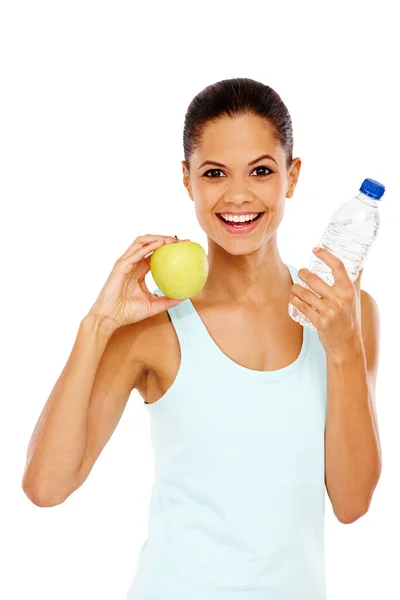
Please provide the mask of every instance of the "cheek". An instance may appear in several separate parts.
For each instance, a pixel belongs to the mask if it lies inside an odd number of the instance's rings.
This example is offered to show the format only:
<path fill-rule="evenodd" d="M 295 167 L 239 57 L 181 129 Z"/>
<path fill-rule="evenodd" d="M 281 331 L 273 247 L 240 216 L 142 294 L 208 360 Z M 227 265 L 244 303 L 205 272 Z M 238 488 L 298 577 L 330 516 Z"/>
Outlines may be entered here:
<path fill-rule="evenodd" d="M 274 206 L 274 211 L 277 217 L 280 221 L 283 218 L 285 211 L 286 204 L 284 199 L 281 199 L 281 201 L 276 203 L 275 208 Z"/>
<path fill-rule="evenodd" d="M 273 219 L 274 229 L 278 228 L 284 217 L 285 209 L 285 203 L 281 202 L 274 207 L 272 221 Z"/>
<path fill-rule="evenodd" d="M 214 205 L 210 205 L 209 203 L 205 203 L 204 201 L 200 202 L 197 199 L 194 204 L 195 212 L 198 221 L 203 230 L 211 228 L 209 227 L 215 217 L 213 213 L 214 209 Z"/>
<path fill-rule="evenodd" d="M 196 211 L 199 213 L 204 213 L 208 212 L 213 209 L 216 205 L 221 197 L 221 189 L 219 192 L 216 185 L 214 189 L 214 186 L 208 182 L 200 181 L 196 180 L 192 185 L 192 190 L 193 196 L 196 206 Z"/>
<path fill-rule="evenodd" d="M 271 202 L 267 204 L 265 209 L 267 213 L 266 217 L 268 218 L 266 222 L 268 230 L 271 234 L 277 230 L 284 217 L 285 207 L 285 203 L 281 201 L 282 202 Z"/>
<path fill-rule="evenodd" d="M 220 195 L 216 194 L 215 191 L 209 189 L 211 186 L 207 189 L 207 186 L 197 185 L 193 190 L 193 195 L 196 215 L 200 221 L 207 220 L 209 221 L 215 211 L 217 206 L 220 199 Z"/>

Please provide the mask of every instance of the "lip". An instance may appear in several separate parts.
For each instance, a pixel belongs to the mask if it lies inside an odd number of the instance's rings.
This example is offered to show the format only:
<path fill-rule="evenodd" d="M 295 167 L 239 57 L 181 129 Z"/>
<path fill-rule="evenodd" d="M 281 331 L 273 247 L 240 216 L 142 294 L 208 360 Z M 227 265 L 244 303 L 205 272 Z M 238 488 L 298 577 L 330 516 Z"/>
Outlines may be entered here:
<path fill-rule="evenodd" d="M 240 227 L 228 224 L 223 221 L 217 213 L 216 217 L 219 222 L 228 233 L 235 235 L 249 233 L 255 230 L 264 217 L 266 213 L 262 212 L 260 216 L 257 220 L 241 226 Z"/>

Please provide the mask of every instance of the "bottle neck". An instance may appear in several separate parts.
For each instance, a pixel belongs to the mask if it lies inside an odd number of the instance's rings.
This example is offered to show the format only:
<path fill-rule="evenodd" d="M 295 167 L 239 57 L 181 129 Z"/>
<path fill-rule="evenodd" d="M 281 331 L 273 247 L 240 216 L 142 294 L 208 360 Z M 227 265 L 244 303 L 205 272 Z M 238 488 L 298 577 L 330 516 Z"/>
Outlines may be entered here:
<path fill-rule="evenodd" d="M 360 190 L 356 196 L 357 199 L 373 207 L 375 207 L 379 204 L 380 200 L 375 199 L 363 193 Z"/>

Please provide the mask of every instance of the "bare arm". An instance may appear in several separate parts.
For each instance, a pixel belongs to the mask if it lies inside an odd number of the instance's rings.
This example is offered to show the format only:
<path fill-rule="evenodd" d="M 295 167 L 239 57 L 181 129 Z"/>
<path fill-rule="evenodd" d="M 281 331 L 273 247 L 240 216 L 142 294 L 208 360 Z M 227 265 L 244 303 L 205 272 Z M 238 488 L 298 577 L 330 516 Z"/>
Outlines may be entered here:
<path fill-rule="evenodd" d="M 131 392 L 143 374 L 144 365 L 131 359 L 132 325 L 117 328 L 111 319 L 99 319 L 89 313 L 81 322 L 71 354 L 45 405 L 34 430 L 28 447 L 26 464 L 22 485 L 27 496 L 38 506 L 51 506 L 62 503 L 87 477 L 95 461 L 114 430 L 122 414 Z"/>
<path fill-rule="evenodd" d="M 28 447 L 26 465 L 22 483 L 23 489 L 32 502 L 40 506 L 51 506 L 61 503 L 84 482 L 95 462 L 117 425 L 132 391 L 146 375 L 147 369 L 143 357 L 145 346 L 138 332 L 152 323 L 149 319 L 183 301 L 149 293 L 145 281 L 145 276 L 150 270 L 150 254 L 166 243 L 180 243 L 176 237 L 147 234 L 136 238 L 126 251 L 115 263 L 98 297 L 88 313 L 81 322 L 71 354 L 46 403 L 37 423 Z"/>

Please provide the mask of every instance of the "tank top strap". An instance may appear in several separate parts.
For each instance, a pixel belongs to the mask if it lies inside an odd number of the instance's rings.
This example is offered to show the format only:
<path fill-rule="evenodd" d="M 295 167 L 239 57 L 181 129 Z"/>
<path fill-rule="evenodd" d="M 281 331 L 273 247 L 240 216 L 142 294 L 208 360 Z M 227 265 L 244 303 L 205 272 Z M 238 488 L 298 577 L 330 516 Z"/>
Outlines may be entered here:
<path fill-rule="evenodd" d="M 191 299 L 185 299 L 177 305 L 166 310 L 169 316 L 180 344 L 182 359 L 182 363 L 185 362 L 184 358 L 186 355 L 197 356 L 202 353 L 203 348 L 198 347 L 202 344 L 205 345 L 209 343 L 209 334 L 203 322 L 190 300 Z M 155 295 L 160 296 L 164 295 L 158 287 L 152 290 Z"/>
<path fill-rule="evenodd" d="M 292 282 L 295 283 L 301 284 L 301 281 L 298 275 L 298 268 L 290 264 L 286 264 L 287 267 L 290 273 L 292 278 Z"/>

